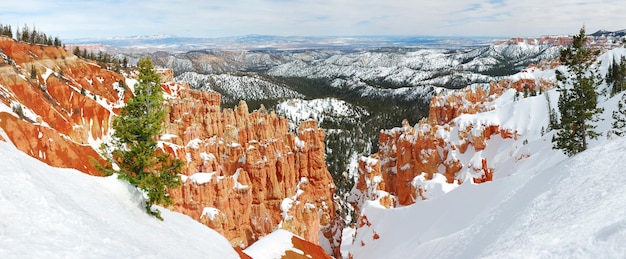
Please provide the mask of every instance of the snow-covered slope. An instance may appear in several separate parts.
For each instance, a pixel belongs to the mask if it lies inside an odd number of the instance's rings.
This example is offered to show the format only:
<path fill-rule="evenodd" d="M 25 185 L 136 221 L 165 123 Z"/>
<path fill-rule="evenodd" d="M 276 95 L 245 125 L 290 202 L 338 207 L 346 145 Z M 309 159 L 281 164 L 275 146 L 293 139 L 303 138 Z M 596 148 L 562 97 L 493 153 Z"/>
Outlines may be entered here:
<path fill-rule="evenodd" d="M 525 98 L 516 97 L 515 90 L 509 89 L 482 103 L 486 109 L 482 112 L 460 115 L 444 126 L 436 125 L 436 135 L 448 143 L 460 143 L 459 130 L 471 126 L 470 137 L 474 137 L 473 129 L 480 132 L 482 128 L 496 125 L 516 134 L 516 138 L 504 138 L 497 134 L 488 139 L 485 147 L 461 152 L 457 149 L 448 150 L 448 158 L 457 159 L 465 166 L 456 175 L 463 183 L 446 184 L 442 169 L 429 181 L 418 175 L 410 183 L 423 190 L 427 199 L 408 206 L 389 209 L 384 208 L 378 200 L 363 202 L 353 243 L 343 246 L 355 258 L 529 258 L 541 257 L 568 258 L 625 258 L 626 248 L 622 245 L 626 239 L 626 187 L 621 183 L 626 162 L 626 138 L 606 137 L 612 121 L 611 115 L 624 93 L 611 97 L 601 95 L 599 105 L 604 110 L 597 128 L 604 136 L 590 142 L 591 149 L 570 158 L 566 157 L 561 151 L 552 149 L 551 139 L 555 131 L 548 131 L 550 107 L 556 108 L 559 92 L 553 89 L 538 95 Z M 554 81 L 555 70 L 530 69 L 509 78 L 512 82 L 523 79 Z M 477 185 L 471 181 L 481 160 L 488 161 L 493 171 L 493 181 Z M 607 51 L 600 58 L 600 74 L 604 75 L 614 57 L 626 56 L 624 47 Z M 425 132 L 428 125 L 417 124 L 414 132 Z M 419 134 L 406 133 L 402 138 L 419 138 Z M 609 92 L 607 84 L 602 83 L 599 92 Z M 384 197 L 384 191 L 377 190 L 379 197 Z"/>
<path fill-rule="evenodd" d="M 360 118 L 368 116 L 369 114 L 366 109 L 335 98 L 326 98 L 322 99 L 307 100 L 297 99 L 289 99 L 281 102 L 276 105 L 276 112 L 281 115 L 286 117 L 290 122 L 290 127 L 294 128 L 302 122 L 309 119 L 313 119 L 322 125 L 324 122 L 339 123 L 354 123 Z"/>
<path fill-rule="evenodd" d="M 254 75 L 249 76 L 245 75 L 241 76 L 228 74 L 210 74 L 206 75 L 193 72 L 186 72 L 176 77 L 176 80 L 188 83 L 192 89 L 210 92 L 218 92 L 222 94 L 223 103 L 236 103 L 242 100 L 250 101 L 255 100 L 261 100 L 285 98 L 291 98 L 304 97 L 301 94 L 284 86 L 275 84 L 262 79 L 258 76 Z"/>
<path fill-rule="evenodd" d="M 363 211 L 371 225 L 359 229 L 350 252 L 356 258 L 563 258 L 624 258 L 626 254 L 626 202 L 626 187 L 623 182 L 626 165 L 626 139 L 621 138 L 589 150 L 545 170 L 521 172 L 510 177 L 481 185 L 465 184 L 438 199 L 422 202 L 417 205 L 394 209 L 384 209 L 369 201 Z M 373 239 L 374 232 L 378 235 L 379 239 Z"/>
<path fill-rule="evenodd" d="M 498 45 L 460 50 L 436 49 L 423 49 L 405 52 L 393 50 L 381 51 L 367 51 L 355 53 L 343 53 L 310 62 L 297 59 L 270 69 L 268 73 L 274 76 L 303 77 L 314 78 L 357 78 L 361 80 L 414 86 L 425 85 L 446 86 L 451 87 L 465 85 L 493 80 L 488 74 L 507 74 L 524 67 L 533 62 L 538 62 L 543 59 L 554 59 L 558 54 L 558 47 L 550 45 L 532 45 L 521 43 L 513 45 Z"/>
<path fill-rule="evenodd" d="M 226 239 L 214 231 L 184 215 L 160 208 L 165 221 L 160 221 L 146 214 L 142 204 L 142 194 L 128 184 L 113 177 L 102 178 L 90 176 L 75 170 L 53 168 L 23 153 L 7 143 L 0 141 L 0 233 L 0 258 L 240 258 Z"/>

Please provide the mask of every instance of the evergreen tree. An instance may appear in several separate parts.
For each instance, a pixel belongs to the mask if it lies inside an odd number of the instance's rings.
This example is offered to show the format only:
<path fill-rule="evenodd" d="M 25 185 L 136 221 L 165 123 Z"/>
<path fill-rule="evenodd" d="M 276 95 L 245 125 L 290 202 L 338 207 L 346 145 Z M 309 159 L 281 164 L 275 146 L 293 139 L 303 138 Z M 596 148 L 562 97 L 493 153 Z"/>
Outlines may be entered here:
<path fill-rule="evenodd" d="M 626 90 L 626 57 L 622 56 L 619 63 L 615 59 L 609 67 L 606 77 L 606 81 L 609 86 L 611 86 L 611 97 L 624 90 Z"/>
<path fill-rule="evenodd" d="M 619 136 L 625 136 L 626 134 L 626 95 L 622 95 L 621 101 L 618 104 L 618 110 L 613 112 L 612 116 L 613 120 L 611 133 L 616 135 Z"/>
<path fill-rule="evenodd" d="M 21 37 L 21 39 L 17 39 L 23 42 L 28 42 L 30 38 L 29 29 L 27 25 L 25 25 L 22 30 Z"/>
<path fill-rule="evenodd" d="M 172 158 L 166 152 L 157 152 L 157 137 L 163 132 L 163 122 L 167 113 L 163 108 L 163 95 L 160 83 L 160 77 L 156 72 L 150 59 L 146 57 L 140 60 L 138 66 L 139 73 L 138 82 L 135 86 L 134 97 L 129 100 L 127 104 L 113 122 L 112 126 L 114 130 L 112 145 L 113 145 L 112 157 L 108 162 L 106 167 L 99 167 L 106 176 L 115 172 L 111 166 L 113 162 L 119 166 L 119 178 L 126 180 L 146 193 L 148 197 L 145 206 L 146 212 L 162 220 L 159 210 L 152 210 L 152 204 L 161 204 L 168 207 L 173 201 L 167 192 L 167 188 L 177 188 L 182 183 L 178 174 L 183 168 L 184 164 L 181 160 Z"/>
<path fill-rule="evenodd" d="M 594 130 L 595 126 L 590 122 L 596 122 L 602 109 L 597 107 L 597 96 L 596 87 L 600 85 L 601 81 L 598 75 L 598 67 L 593 65 L 598 52 L 591 49 L 585 46 L 586 40 L 585 29 L 583 26 L 578 35 L 573 36 L 573 45 L 560 51 L 560 59 L 561 63 L 567 66 L 567 72 L 563 73 L 557 70 L 557 79 L 559 83 L 559 89 L 560 95 L 558 104 L 561 117 L 560 123 L 556 126 L 559 130 L 553 140 L 555 149 L 562 149 L 569 157 L 587 149 L 588 145 L 588 138 L 594 139 L 601 135 Z"/>
<path fill-rule="evenodd" d="M 34 65 L 31 65 L 31 72 L 30 77 L 31 79 L 35 79 L 39 78 L 37 76 L 37 71 Z"/>
<path fill-rule="evenodd" d="M 73 48 L 73 53 L 74 55 L 79 57 L 81 56 L 81 52 L 79 47 L 77 46 L 75 46 L 74 50 Z"/>

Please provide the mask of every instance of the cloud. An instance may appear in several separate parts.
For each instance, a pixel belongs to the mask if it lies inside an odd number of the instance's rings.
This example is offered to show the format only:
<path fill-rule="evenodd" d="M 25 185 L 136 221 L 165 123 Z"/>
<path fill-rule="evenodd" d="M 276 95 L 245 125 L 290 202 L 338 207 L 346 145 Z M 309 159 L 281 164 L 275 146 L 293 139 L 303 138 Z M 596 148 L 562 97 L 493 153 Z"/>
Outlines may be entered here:
<path fill-rule="evenodd" d="M 516 1 L 504 0 L 450 0 L 446 1 L 372 0 L 321 0 L 315 1 L 293 0 L 253 0 L 203 1 L 184 0 L 175 2 L 167 0 L 82 0 L 78 1 L 62 0 L 22 0 L 18 1 L 1 1 L 0 6 L 0 23 L 21 27 L 23 24 L 34 25 L 47 33 L 65 38 L 104 37 L 134 35 L 165 34 L 196 37 L 215 37 L 254 34 L 289 35 L 471 35 L 498 36 L 528 36 L 575 33 L 584 23 L 589 31 L 600 29 L 616 30 L 615 26 L 626 27 L 626 24 L 620 24 L 626 7 L 621 0 L 592 0 L 588 1 L 572 0 L 555 1 L 535 0 Z"/>

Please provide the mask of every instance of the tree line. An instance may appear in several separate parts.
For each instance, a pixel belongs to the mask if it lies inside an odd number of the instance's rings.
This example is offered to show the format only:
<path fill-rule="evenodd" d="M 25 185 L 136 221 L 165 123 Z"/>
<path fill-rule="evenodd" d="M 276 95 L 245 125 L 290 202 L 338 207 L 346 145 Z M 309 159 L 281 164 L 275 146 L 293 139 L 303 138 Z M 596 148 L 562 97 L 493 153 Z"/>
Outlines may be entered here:
<path fill-rule="evenodd" d="M 85 49 L 80 49 L 80 46 L 75 46 L 72 51 L 73 54 L 81 58 L 96 61 L 101 67 L 105 67 L 118 73 L 123 69 L 127 69 L 130 67 L 128 59 L 125 56 L 121 59 L 113 56 L 100 50 L 97 54 L 93 52 L 89 51 L 89 52 Z"/>
<path fill-rule="evenodd" d="M 61 41 L 57 36 L 53 37 L 46 34 L 36 29 L 36 27 L 31 28 L 27 25 L 20 29 L 18 28 L 15 33 L 15 37 L 14 38 L 12 26 L 8 25 L 4 25 L 0 24 L 0 35 L 8 37 L 13 38 L 18 41 L 27 43 L 32 44 L 38 44 L 59 47 L 65 47 Z"/>

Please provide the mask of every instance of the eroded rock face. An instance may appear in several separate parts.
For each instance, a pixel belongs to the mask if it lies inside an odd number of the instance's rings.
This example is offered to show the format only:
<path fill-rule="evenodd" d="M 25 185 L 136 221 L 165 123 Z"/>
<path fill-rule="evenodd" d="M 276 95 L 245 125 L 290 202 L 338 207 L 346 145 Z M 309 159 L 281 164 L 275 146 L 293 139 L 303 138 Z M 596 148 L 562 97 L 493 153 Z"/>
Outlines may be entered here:
<path fill-rule="evenodd" d="M 118 82 L 126 82 L 124 77 L 81 59 L 58 47 L 23 44 L 6 37 L 0 37 L 0 51 L 3 55 L 4 62 L 0 65 L 0 102 L 6 109 L 0 111 L 0 126 L 6 135 L 5 141 L 9 141 L 26 153 L 53 166 L 74 168 L 89 174 L 99 175 L 90 158 L 101 163 L 100 156 L 93 150 L 99 139 L 108 134 L 110 117 L 113 113 L 131 94 L 122 92 Z"/>
<path fill-rule="evenodd" d="M 286 119 L 277 116 L 274 112 L 260 111 L 249 112 L 245 101 L 233 109 L 220 110 L 220 94 L 207 93 L 191 90 L 187 85 L 167 82 L 162 85 L 170 113 L 166 121 L 166 131 L 160 142 L 162 149 L 186 161 L 183 187 L 170 191 L 176 202 L 172 209 L 186 214 L 223 234 L 234 246 L 245 247 L 267 234 L 279 228 L 287 229 L 314 244 L 320 243 L 320 238 L 329 240 L 335 256 L 340 257 L 341 221 L 336 215 L 333 198 L 334 186 L 324 160 L 324 134 L 315 121 L 304 122 L 296 133 L 291 133 Z M 130 88 L 122 85 L 132 85 L 134 81 L 75 56 L 60 48 L 19 43 L 5 37 L 0 37 L 0 140 L 12 143 L 22 151 L 53 166 L 77 169 L 86 173 L 99 175 L 89 158 L 94 157 L 96 163 L 103 161 L 96 151 L 100 142 L 110 134 L 109 125 L 113 117 L 131 96 Z M 159 71 L 165 79 L 171 78 L 171 71 Z"/>
<path fill-rule="evenodd" d="M 462 115 L 488 112 L 496 106 L 487 104 L 511 88 L 519 92 L 541 92 L 553 88 L 553 83 L 548 81 L 522 78 L 517 80 L 506 80 L 492 83 L 487 90 L 480 88 L 468 88 L 455 92 L 434 96 L 430 104 L 429 117 L 412 126 L 405 120 L 401 128 L 380 131 L 378 153 L 361 159 L 358 166 L 358 179 L 349 199 L 358 212 L 364 201 L 374 200 L 386 207 L 394 207 L 400 205 L 409 205 L 434 195 L 432 192 L 443 192 L 432 187 L 435 182 L 439 189 L 448 186 L 455 186 L 469 180 L 475 183 L 481 183 L 493 180 L 494 170 L 487 159 L 478 154 L 487 148 L 490 139 L 496 137 L 502 140 L 509 139 L 517 139 L 519 135 L 516 130 L 502 128 L 493 121 L 481 121 L 457 123 L 455 119 Z M 528 69 L 543 69 L 539 65 Z"/>
<path fill-rule="evenodd" d="M 320 236 L 330 240 L 338 252 L 339 244 L 338 233 L 341 221 L 336 217 L 333 198 L 334 186 L 324 160 L 324 134 L 315 121 L 307 121 L 301 124 L 296 134 L 290 133 L 287 119 L 277 116 L 274 112 L 260 111 L 249 112 L 247 104 L 243 101 L 233 109 L 220 110 L 220 94 L 191 90 L 185 85 L 175 90 L 177 97 L 168 99 L 170 114 L 165 125 L 167 129 L 163 139 L 164 149 L 187 162 L 183 187 L 171 192 L 175 202 L 173 209 L 188 215 L 225 235 L 234 246 L 246 247 L 261 237 L 279 228 L 286 229 L 314 243 L 319 243 Z"/>

